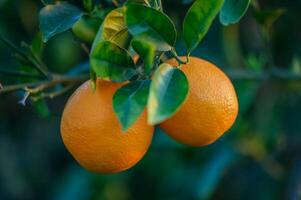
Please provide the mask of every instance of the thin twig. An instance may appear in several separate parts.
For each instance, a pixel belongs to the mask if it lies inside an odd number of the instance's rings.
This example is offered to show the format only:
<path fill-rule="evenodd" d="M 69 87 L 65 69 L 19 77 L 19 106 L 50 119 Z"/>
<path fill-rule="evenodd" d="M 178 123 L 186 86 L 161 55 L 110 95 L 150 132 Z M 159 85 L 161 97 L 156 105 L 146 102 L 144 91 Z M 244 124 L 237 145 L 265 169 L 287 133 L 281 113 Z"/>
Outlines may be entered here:
<path fill-rule="evenodd" d="M 32 64 L 32 66 L 36 68 L 41 74 L 48 78 L 51 78 L 51 74 L 45 66 L 41 66 L 38 61 L 31 57 L 26 54 L 12 43 L 8 40 L 4 38 L 4 37 L 0 35 L 0 41 L 1 41 L 22 57 L 23 57 L 25 61 Z"/>
<path fill-rule="evenodd" d="M 44 84 L 37 86 L 33 88 L 27 87 L 26 87 L 23 89 L 31 94 L 35 94 L 40 92 L 52 86 L 51 84 Z"/>
<path fill-rule="evenodd" d="M 38 101 L 42 99 L 48 98 L 52 99 L 63 94 L 69 90 L 73 87 L 73 84 L 69 84 L 65 86 L 61 89 L 53 92 L 45 93 L 43 93 L 40 95 L 36 97 L 32 97 L 30 98 L 34 101 Z"/>
<path fill-rule="evenodd" d="M 119 7 L 119 2 L 116 0 L 112 0 L 112 3 L 115 5 L 113 6 Z"/>
<path fill-rule="evenodd" d="M 158 2 L 158 6 L 160 11 L 163 11 L 163 7 L 162 2 L 161 0 L 157 0 Z"/>
<path fill-rule="evenodd" d="M 36 60 L 39 65 L 44 71 L 48 73 L 49 76 L 49 72 L 48 69 L 46 65 L 41 59 L 34 51 L 32 47 L 32 46 L 29 45 L 25 43 L 25 44 L 29 50 L 31 54 L 34 59 L 35 60 Z"/>
<path fill-rule="evenodd" d="M 41 66 L 38 62 L 33 59 L 29 58 L 30 60 L 30 61 L 37 70 L 46 77 L 50 79 L 51 77 L 51 73 L 48 71 L 49 70 Z"/>
<path fill-rule="evenodd" d="M 151 7 L 151 6 L 148 0 L 144 0 L 144 2 L 147 6 Z"/>
<path fill-rule="evenodd" d="M 84 52 L 86 54 L 89 56 L 90 55 L 90 51 L 88 46 L 84 43 L 77 37 L 76 37 L 74 33 L 72 34 L 73 36 L 73 40 L 72 40 L 76 45 L 80 45 L 79 46 Z"/>
<path fill-rule="evenodd" d="M 4 38 L 4 37 L 0 35 L 0 41 L 2 41 L 5 45 L 9 47 L 21 56 L 25 58 L 27 58 L 27 55 L 12 43 L 8 40 Z"/>
<path fill-rule="evenodd" d="M 47 6 L 47 3 L 43 0 L 41 0 L 41 3 L 45 6 Z"/>
<path fill-rule="evenodd" d="M 33 64 L 37 66 L 35 67 L 40 69 L 37 69 L 46 76 L 46 77 L 51 78 L 51 74 L 48 69 L 46 65 L 34 51 L 32 47 L 33 46 L 28 45 L 27 43 L 23 42 L 22 45 L 28 49 L 32 58 L 28 58 L 31 60 L 32 60 Z M 34 64 L 35 63 L 37 64 Z"/>
<path fill-rule="evenodd" d="M 87 45 L 83 43 L 80 44 L 80 45 L 84 52 L 89 56 L 90 55 L 90 51 Z"/>
<path fill-rule="evenodd" d="M 179 65 L 180 68 L 183 64 L 188 64 L 189 62 L 189 56 L 186 56 L 186 61 L 183 61 L 178 55 L 175 49 L 173 47 L 170 51 L 173 56 L 177 61 Z"/>
<path fill-rule="evenodd" d="M 52 77 L 54 78 L 50 80 L 48 80 L 36 82 L 25 83 L 13 85 L 3 86 L 3 87 L 0 91 L 0 95 L 6 93 L 21 90 L 25 90 L 29 88 L 35 88 L 43 85 L 44 88 L 48 88 L 57 84 L 70 83 L 82 82 L 88 79 L 89 77 L 88 75 L 72 76 L 63 76 L 57 75 Z"/>
<path fill-rule="evenodd" d="M 19 53 L 13 53 L 12 56 L 13 57 L 17 59 L 20 63 L 27 65 L 32 65 L 28 59 L 26 59 L 18 54 Z"/>

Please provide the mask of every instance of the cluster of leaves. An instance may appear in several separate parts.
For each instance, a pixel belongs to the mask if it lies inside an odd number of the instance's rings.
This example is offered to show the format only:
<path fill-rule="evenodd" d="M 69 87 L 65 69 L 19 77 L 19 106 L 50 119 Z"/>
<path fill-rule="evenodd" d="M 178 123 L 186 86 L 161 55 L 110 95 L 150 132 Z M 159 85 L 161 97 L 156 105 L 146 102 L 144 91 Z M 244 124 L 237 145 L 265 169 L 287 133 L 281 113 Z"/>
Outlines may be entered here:
<path fill-rule="evenodd" d="M 187 60 L 183 61 L 177 55 L 175 48 L 177 33 L 174 23 L 163 11 L 161 0 L 128 0 L 122 3 L 116 8 L 105 14 L 103 18 L 99 17 L 102 9 L 91 0 L 83 0 L 85 11 L 65 2 L 59 2 L 47 5 L 40 11 L 40 26 L 45 43 L 55 35 L 70 29 L 79 37 L 92 44 L 90 55 L 90 76 L 95 90 L 97 78 L 115 82 L 125 82 L 124 86 L 117 91 L 113 98 L 113 107 L 125 132 L 138 118 L 147 106 L 149 123 L 155 125 L 170 117 L 178 110 L 185 100 L 189 91 L 189 85 L 186 77 L 179 67 L 189 61 L 189 56 L 202 40 L 208 31 L 214 19 L 220 12 L 220 20 L 223 25 L 235 23 L 243 16 L 249 6 L 250 0 L 218 0 L 214 1 L 208 0 L 196 0 L 188 11 L 183 22 L 183 34 L 187 49 Z M 161 61 L 165 54 L 171 55 L 180 63 L 177 68 Z M 97 34 L 81 30 L 82 27 L 87 25 L 87 19 L 94 20 L 93 26 L 98 27 Z M 139 55 L 139 60 L 135 63 L 132 56 Z"/>

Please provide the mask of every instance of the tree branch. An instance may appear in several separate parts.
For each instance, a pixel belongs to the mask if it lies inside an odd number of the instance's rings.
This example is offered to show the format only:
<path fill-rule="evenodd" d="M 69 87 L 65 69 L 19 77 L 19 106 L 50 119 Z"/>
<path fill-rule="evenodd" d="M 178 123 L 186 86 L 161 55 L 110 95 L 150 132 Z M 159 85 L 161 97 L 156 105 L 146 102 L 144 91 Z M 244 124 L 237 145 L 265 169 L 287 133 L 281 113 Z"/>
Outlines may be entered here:
<path fill-rule="evenodd" d="M 52 79 L 50 80 L 46 80 L 37 82 L 25 83 L 13 85 L 3 86 L 2 90 L 1 88 L 0 91 L 0 95 L 6 93 L 21 90 L 25 90 L 29 88 L 33 88 L 38 87 L 48 88 L 56 85 L 57 84 L 71 83 L 82 82 L 88 79 L 89 77 L 88 75 L 70 76 L 66 76 L 54 75 Z"/>
<path fill-rule="evenodd" d="M 73 87 L 73 84 L 69 84 L 65 86 L 61 89 L 53 92 L 45 93 L 40 93 L 42 94 L 37 97 L 32 97 L 30 98 L 34 101 L 38 101 L 42 99 L 48 98 L 52 99 L 63 94 L 69 90 Z"/>

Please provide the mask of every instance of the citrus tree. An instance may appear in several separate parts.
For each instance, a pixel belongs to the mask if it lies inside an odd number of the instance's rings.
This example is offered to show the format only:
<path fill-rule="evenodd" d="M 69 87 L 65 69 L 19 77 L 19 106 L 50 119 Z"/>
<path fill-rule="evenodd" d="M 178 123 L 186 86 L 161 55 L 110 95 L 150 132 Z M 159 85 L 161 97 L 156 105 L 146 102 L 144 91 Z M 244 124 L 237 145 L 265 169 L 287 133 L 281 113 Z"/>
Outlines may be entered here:
<path fill-rule="evenodd" d="M 61 129 L 64 142 L 68 149 L 78 162 L 89 170 L 106 173 L 112 173 L 122 171 L 136 164 L 146 152 L 150 144 L 153 132 L 153 126 L 158 125 L 173 138 L 182 143 L 194 146 L 201 146 L 209 144 L 216 140 L 234 124 L 238 111 L 238 104 L 236 94 L 231 82 L 225 74 L 212 63 L 191 56 L 192 52 L 201 42 L 206 35 L 214 19 L 219 15 L 220 22 L 225 26 L 239 21 L 249 6 L 251 0 L 215 0 L 197 0 L 192 2 L 183 21 L 182 29 L 177 30 L 171 18 L 165 13 L 161 0 L 136 0 L 99 2 L 90 0 L 82 0 L 83 7 L 79 8 L 67 2 L 53 2 L 43 1 L 44 6 L 39 13 L 40 33 L 31 45 L 23 43 L 24 51 L 1 36 L 1 41 L 15 50 L 18 60 L 28 66 L 27 71 L 11 72 L 18 75 L 27 77 L 26 82 L 14 85 L 1 85 L 1 93 L 23 91 L 23 97 L 19 102 L 25 105 L 28 100 L 39 106 L 43 106 L 43 99 L 48 98 L 53 98 L 71 89 L 74 84 L 90 79 L 75 92 L 67 103 L 62 119 Z M 65 31 L 72 31 L 89 57 L 88 61 L 77 66 L 68 74 L 56 74 L 50 71 L 41 59 L 42 46 L 53 37 Z M 179 34 L 183 35 L 186 48 L 186 55 L 178 55 L 175 45 Z"/>

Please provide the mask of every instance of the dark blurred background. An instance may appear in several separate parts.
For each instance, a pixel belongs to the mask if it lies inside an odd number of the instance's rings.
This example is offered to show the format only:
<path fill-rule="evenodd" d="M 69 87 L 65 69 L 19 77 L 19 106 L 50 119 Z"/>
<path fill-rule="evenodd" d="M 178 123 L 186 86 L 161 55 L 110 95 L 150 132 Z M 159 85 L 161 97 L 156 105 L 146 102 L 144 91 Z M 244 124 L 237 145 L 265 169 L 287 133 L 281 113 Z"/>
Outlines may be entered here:
<path fill-rule="evenodd" d="M 156 131 L 153 144 L 144 159 L 132 169 L 117 175 L 100 175 L 87 172 L 76 163 L 64 147 L 60 135 L 60 116 L 65 103 L 72 90 L 66 94 L 51 100 L 40 101 L 23 106 L 17 103 L 23 97 L 20 93 L 0 95 L 0 200 L 30 200 L 34 199 L 65 200 L 110 200 L 151 199 L 166 200 L 170 199 L 229 200 L 270 200 L 285 199 L 294 200 L 301 199 L 301 25 L 301 0 L 254 0 L 245 17 L 238 23 L 224 28 L 217 19 L 203 42 L 194 53 L 195 56 L 205 58 L 217 64 L 232 78 L 239 97 L 240 110 L 238 119 L 232 129 L 214 144 L 201 148 L 193 148 L 177 144 L 159 130 Z M 30 43 L 39 37 L 38 20 L 38 12 L 44 4 L 37 0 L 0 0 L 0 33 L 18 46 L 23 41 Z M 58 73 L 64 73 L 89 58 L 75 40 L 71 32 L 66 32 L 50 40 L 44 47 L 43 59 L 52 71 Z M 192 0 L 163 0 L 164 8 L 180 29 L 182 20 Z M 13 52 L 0 42 L 0 69 L 23 69 L 13 56 Z M 23 81 L 19 77 L 0 74 L 0 83 L 6 85 Z M 177 50 L 184 55 L 185 47 L 179 34 Z M 79 7 L 83 6 L 79 1 L 71 1 Z M 101 1 L 107 7 L 113 6 L 109 2 Z"/>

